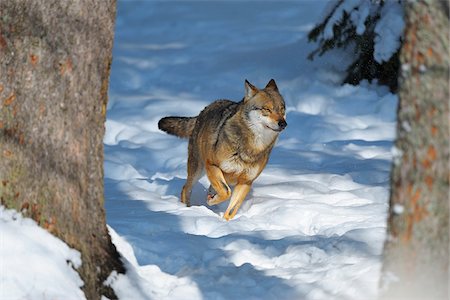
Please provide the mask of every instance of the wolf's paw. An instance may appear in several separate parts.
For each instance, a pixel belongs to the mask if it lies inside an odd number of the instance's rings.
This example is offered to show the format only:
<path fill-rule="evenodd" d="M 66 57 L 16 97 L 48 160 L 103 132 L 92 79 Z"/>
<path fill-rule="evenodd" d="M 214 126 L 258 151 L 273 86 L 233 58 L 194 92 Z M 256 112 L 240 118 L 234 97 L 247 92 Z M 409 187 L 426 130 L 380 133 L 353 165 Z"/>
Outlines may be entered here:
<path fill-rule="evenodd" d="M 208 205 L 213 205 L 212 203 L 215 197 L 216 199 L 217 193 L 214 188 L 213 188 L 211 184 L 208 189 L 207 196 L 207 201 Z"/>
<path fill-rule="evenodd" d="M 216 194 L 217 195 L 208 195 L 207 202 L 208 205 L 210 206 L 215 205 L 219 203 L 220 203 L 219 198 L 220 197 Z"/>
<path fill-rule="evenodd" d="M 184 197 L 181 197 L 181 203 L 183 203 L 188 207 L 190 207 L 190 200 Z"/>
<path fill-rule="evenodd" d="M 225 213 L 223 217 L 226 221 L 228 221 L 232 219 L 234 217 L 229 215 L 231 214 Z"/>
<path fill-rule="evenodd" d="M 190 205 L 190 201 L 188 200 L 183 200 L 185 201 L 181 200 L 182 204 L 183 203 L 188 207 L 192 206 Z"/>

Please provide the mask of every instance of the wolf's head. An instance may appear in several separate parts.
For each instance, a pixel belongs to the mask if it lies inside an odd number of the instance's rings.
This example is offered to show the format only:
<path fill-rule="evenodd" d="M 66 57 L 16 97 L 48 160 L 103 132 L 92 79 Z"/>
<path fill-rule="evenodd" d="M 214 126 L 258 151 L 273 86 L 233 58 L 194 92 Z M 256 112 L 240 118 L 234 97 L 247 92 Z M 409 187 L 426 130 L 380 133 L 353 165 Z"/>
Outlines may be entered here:
<path fill-rule="evenodd" d="M 246 80 L 245 81 L 245 95 L 244 99 L 245 111 L 251 129 L 256 133 L 260 135 L 273 135 L 282 131 L 287 125 L 285 111 L 285 102 L 279 91 L 274 79 L 271 79 L 264 89 L 260 90 Z"/>

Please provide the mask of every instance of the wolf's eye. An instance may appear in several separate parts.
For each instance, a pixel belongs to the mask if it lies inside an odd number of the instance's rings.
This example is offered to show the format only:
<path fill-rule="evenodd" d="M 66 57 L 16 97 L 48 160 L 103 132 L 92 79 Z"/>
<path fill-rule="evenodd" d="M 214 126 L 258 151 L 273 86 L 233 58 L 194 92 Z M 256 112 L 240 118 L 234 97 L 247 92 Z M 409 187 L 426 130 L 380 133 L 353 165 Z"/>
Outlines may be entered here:
<path fill-rule="evenodd" d="M 260 109 L 262 110 L 262 112 L 266 114 L 270 114 L 271 113 L 271 109 L 267 108 L 268 107 L 264 107 Z"/>

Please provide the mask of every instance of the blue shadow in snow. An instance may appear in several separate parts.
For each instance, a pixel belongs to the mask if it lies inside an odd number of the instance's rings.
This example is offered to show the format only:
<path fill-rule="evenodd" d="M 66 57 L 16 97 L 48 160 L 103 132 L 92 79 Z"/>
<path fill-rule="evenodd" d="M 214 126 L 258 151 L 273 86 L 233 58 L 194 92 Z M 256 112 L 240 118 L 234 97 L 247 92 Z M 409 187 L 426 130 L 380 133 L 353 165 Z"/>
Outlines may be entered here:
<path fill-rule="evenodd" d="M 265 274 L 265 272 L 257 269 L 248 262 L 238 265 L 231 262 L 230 255 L 226 250 L 226 246 L 236 242 L 243 251 L 254 251 L 254 256 L 273 261 L 278 257 L 289 252 L 292 247 L 303 247 L 305 255 L 300 261 L 305 261 L 305 272 L 310 272 L 315 268 L 321 268 L 322 261 L 316 257 L 324 252 L 327 257 L 337 255 L 345 251 L 351 251 L 353 256 L 365 257 L 370 256 L 376 256 L 365 243 L 345 236 L 300 236 L 288 237 L 277 240 L 268 240 L 260 234 L 253 232 L 249 235 L 238 233 L 233 233 L 217 238 L 211 238 L 206 236 L 188 234 L 184 232 L 178 216 L 162 211 L 152 211 L 145 201 L 132 200 L 118 188 L 117 182 L 107 179 L 105 183 L 107 220 L 112 227 L 132 245 L 137 259 L 140 265 L 156 265 L 164 272 L 175 276 L 190 278 L 197 285 L 205 299 L 300 299 L 306 296 L 312 289 L 317 288 L 332 296 L 332 291 L 327 291 L 326 287 L 316 283 L 306 282 L 297 286 L 291 286 L 281 278 Z M 275 268 L 289 268 L 289 266 L 279 265 Z M 179 185 L 178 179 L 174 185 Z"/>

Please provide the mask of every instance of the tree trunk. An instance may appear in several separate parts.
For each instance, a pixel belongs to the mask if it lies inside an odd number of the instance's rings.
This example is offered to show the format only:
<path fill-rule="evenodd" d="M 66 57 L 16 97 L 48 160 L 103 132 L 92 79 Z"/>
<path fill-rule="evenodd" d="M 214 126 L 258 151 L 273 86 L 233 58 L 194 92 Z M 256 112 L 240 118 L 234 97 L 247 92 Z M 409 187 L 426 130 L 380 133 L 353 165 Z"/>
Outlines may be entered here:
<path fill-rule="evenodd" d="M 100 299 L 101 294 L 115 299 L 113 291 L 102 284 L 113 270 L 124 271 L 117 252 L 109 237 L 105 220 L 103 188 L 103 138 L 109 76 L 111 60 L 116 0 L 7 0 L 0 2 L 0 189 L 1 203 L 10 208 L 14 208 L 33 218 L 42 226 L 82 253 L 83 264 L 79 271 L 84 283 L 83 289 L 88 299 Z"/>
<path fill-rule="evenodd" d="M 388 226 L 388 236 L 385 246 L 381 296 L 385 299 L 448 299 L 449 273 L 449 87 L 449 20 L 448 1 L 405 1 L 406 9 L 406 30 L 400 57 L 402 68 L 400 81 L 397 138 L 396 146 L 398 154 L 394 159 L 391 184 L 391 193 Z"/>

